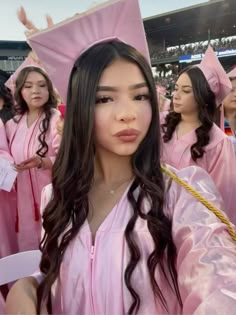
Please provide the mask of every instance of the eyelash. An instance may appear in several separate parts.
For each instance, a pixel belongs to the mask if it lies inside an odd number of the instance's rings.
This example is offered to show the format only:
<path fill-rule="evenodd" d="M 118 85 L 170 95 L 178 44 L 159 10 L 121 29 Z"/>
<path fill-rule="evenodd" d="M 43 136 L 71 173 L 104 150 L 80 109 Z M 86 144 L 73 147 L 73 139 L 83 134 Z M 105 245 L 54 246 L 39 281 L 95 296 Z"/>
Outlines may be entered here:
<path fill-rule="evenodd" d="M 135 99 L 135 100 L 142 101 L 149 100 L 150 99 L 150 95 L 148 94 L 140 94 L 136 96 Z M 140 99 L 141 98 L 143 99 Z"/>
<path fill-rule="evenodd" d="M 102 96 L 97 98 L 96 99 L 96 104 L 103 103 L 103 104 L 105 103 L 109 103 L 107 102 L 112 101 L 114 100 L 110 97 Z M 150 95 L 148 94 L 140 94 L 136 96 L 135 95 L 134 100 L 139 101 L 143 101 L 148 100 L 150 99 Z"/>
<path fill-rule="evenodd" d="M 24 86 L 24 88 L 32 88 L 32 86 Z M 44 88 L 42 87 L 46 87 L 46 85 L 39 85 L 39 87 Z"/>
<path fill-rule="evenodd" d="M 185 90 L 181 91 L 187 94 L 192 92 L 190 91 L 185 91 L 183 91 Z M 176 92 L 179 90 L 176 88 L 173 90 Z"/>
<path fill-rule="evenodd" d="M 102 104 L 106 103 L 113 100 L 112 99 L 111 97 L 100 96 L 102 97 L 97 97 L 96 100 L 96 104 L 102 103 Z"/>

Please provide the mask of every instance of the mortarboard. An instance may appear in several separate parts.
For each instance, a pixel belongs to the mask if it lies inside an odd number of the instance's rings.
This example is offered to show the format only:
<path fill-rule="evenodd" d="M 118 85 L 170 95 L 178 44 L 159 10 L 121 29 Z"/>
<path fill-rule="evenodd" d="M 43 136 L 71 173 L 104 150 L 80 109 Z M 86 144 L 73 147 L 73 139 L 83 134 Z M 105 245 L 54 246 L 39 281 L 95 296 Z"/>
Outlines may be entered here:
<path fill-rule="evenodd" d="M 227 96 L 231 89 L 231 83 L 224 69 L 218 59 L 215 53 L 211 47 L 212 46 L 208 46 L 208 47 L 203 58 L 201 62 L 198 66 L 202 71 L 213 93 L 215 94 L 217 107 L 218 106 L 222 103 L 223 99 Z"/>
<path fill-rule="evenodd" d="M 41 69 L 41 65 L 35 61 L 32 57 L 28 56 L 10 77 L 5 83 L 5 84 L 12 92 L 14 95 L 15 88 L 15 84 L 17 77 L 21 70 L 25 68 L 26 67 L 34 66 L 35 67 L 40 67 Z"/>
<path fill-rule="evenodd" d="M 227 74 L 228 78 L 233 79 L 231 78 L 236 78 L 236 68 L 235 68 L 228 73 Z"/>
<path fill-rule="evenodd" d="M 124 42 L 132 46 L 145 56 L 148 61 L 150 60 L 146 38 L 143 23 L 141 16 L 138 0 L 112 0 L 92 8 L 81 14 L 77 14 L 73 17 L 54 25 L 47 29 L 31 35 L 28 39 L 31 46 L 38 56 L 53 83 L 59 92 L 64 102 L 66 101 L 67 93 L 67 88 L 71 71 L 76 59 L 89 48 L 98 43 L 116 40 Z"/>

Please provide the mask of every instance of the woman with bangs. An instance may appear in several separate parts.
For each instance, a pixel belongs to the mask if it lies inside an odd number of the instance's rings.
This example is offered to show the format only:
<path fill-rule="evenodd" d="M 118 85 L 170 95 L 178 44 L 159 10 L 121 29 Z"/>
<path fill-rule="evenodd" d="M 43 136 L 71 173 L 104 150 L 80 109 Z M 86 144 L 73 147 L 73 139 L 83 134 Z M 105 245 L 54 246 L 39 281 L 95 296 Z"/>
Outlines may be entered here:
<path fill-rule="evenodd" d="M 61 144 L 53 169 L 52 185 L 45 186 L 42 196 L 43 228 L 44 234 L 40 247 L 42 254 L 39 273 L 19 281 L 12 288 L 7 300 L 7 313 L 36 314 L 136 314 L 140 315 L 161 314 L 217 314 L 213 310 L 220 310 L 219 314 L 230 313 L 236 306 L 235 245 L 228 233 L 227 224 L 231 231 L 231 236 L 236 240 L 235 232 L 227 219 L 222 223 L 216 215 L 172 178 L 184 180 L 218 209 L 222 208 L 221 199 L 211 179 L 205 171 L 195 166 L 179 170 L 160 164 L 160 128 L 156 89 L 149 63 L 136 47 L 146 46 L 145 35 L 137 0 L 114 1 L 68 20 L 34 37 L 39 45 L 36 51 L 41 60 L 40 52 L 48 52 L 53 39 L 64 40 L 75 48 L 72 56 L 68 46 L 68 54 L 73 60 L 69 65 L 63 51 L 63 63 L 53 68 L 70 74 L 63 77 L 65 81 L 58 89 L 63 98 L 67 95 L 65 121 Z M 110 26 L 106 39 L 98 32 L 106 29 L 96 27 L 93 34 L 94 23 L 108 22 L 107 16 L 119 28 Z M 44 61 L 52 68 L 61 56 L 58 51 L 56 55 L 48 54 Z M 77 32 L 85 25 L 90 36 Z M 58 80 L 58 73 L 54 72 L 54 80 Z M 218 214 L 222 218 L 223 214 L 219 209 Z M 115 34 L 109 33 L 115 29 Z"/>
<path fill-rule="evenodd" d="M 236 254 L 235 246 L 217 217 L 186 191 L 163 174 L 160 163 L 159 123 L 155 86 L 149 66 L 141 55 L 131 47 L 123 43 L 111 42 L 93 46 L 78 58 L 71 73 L 67 103 L 67 111 L 61 145 L 54 165 L 52 185 L 44 188 L 42 199 L 44 236 L 41 243 L 42 259 L 40 265 L 41 273 L 17 282 L 9 294 L 7 304 L 7 314 L 20 309 L 21 314 L 40 314 L 46 311 L 53 314 L 195 314 L 199 311 L 207 315 L 210 305 L 223 305 L 226 312 L 236 305 L 235 298 L 227 299 L 219 288 L 236 289 L 236 284 L 226 285 L 228 275 L 216 273 L 212 266 L 220 263 L 222 256 L 227 262 L 228 274 L 231 280 L 236 261 L 231 256 Z M 204 196 L 218 207 L 222 208 L 221 200 L 216 191 L 213 183 L 204 171 L 194 167 L 175 172 L 178 176 L 186 180 Z M 216 256 L 215 251 L 214 240 L 216 236 L 221 239 Z M 201 290 L 202 280 L 208 274 L 203 295 Z M 202 265 L 201 259 L 210 259 Z M 205 236 L 209 241 L 205 242 Z"/>
<path fill-rule="evenodd" d="M 57 103 L 51 82 L 46 74 L 41 68 L 28 66 L 22 69 L 16 80 L 15 101 L 16 101 L 14 117 L 6 123 L 6 133 L 9 145 L 9 150 L 14 161 L 15 167 L 18 172 L 16 187 L 17 195 L 17 201 L 15 229 L 17 233 L 19 250 L 22 251 L 26 250 L 37 249 L 39 245 L 41 225 L 39 212 L 41 192 L 44 186 L 51 182 L 51 171 L 60 142 L 60 138 L 56 132 L 56 123 L 60 114 L 56 109 Z"/>

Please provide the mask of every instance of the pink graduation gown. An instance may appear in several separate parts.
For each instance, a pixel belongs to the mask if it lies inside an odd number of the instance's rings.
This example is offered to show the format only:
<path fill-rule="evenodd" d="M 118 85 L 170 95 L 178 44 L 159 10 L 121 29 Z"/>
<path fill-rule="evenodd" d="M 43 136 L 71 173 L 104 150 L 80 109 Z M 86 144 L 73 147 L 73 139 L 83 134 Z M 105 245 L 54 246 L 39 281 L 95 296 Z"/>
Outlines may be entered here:
<path fill-rule="evenodd" d="M 169 142 L 163 143 L 161 159 L 163 163 L 167 163 L 177 169 L 180 169 L 192 165 L 196 165 L 201 167 L 209 173 L 221 195 L 225 204 L 225 211 L 232 222 L 236 225 L 236 156 L 231 142 L 221 129 L 214 124 L 210 132 L 210 143 L 204 148 L 205 152 L 202 158 L 198 159 L 196 162 L 192 159 L 190 149 L 192 144 L 196 142 L 196 135 L 194 130 L 186 134 L 179 139 L 178 140 L 176 131 L 173 133 L 172 138 Z"/>
<path fill-rule="evenodd" d="M 48 185 L 51 181 L 51 170 L 47 169 L 41 169 L 33 168 L 33 169 L 20 172 L 17 177 L 17 193 L 18 223 L 18 242 L 20 251 L 37 249 L 40 241 L 41 220 L 37 218 L 38 214 L 34 206 L 35 202 L 40 209 L 40 204 L 41 192 L 44 186 Z M 18 164 L 34 156 L 39 147 L 38 135 L 40 134 L 39 125 L 44 116 L 44 114 L 28 128 L 25 114 L 17 125 L 12 118 L 6 125 L 6 131 L 11 153 L 16 164 Z M 45 157 L 49 157 L 53 163 L 54 162 L 60 143 L 60 136 L 57 134 L 56 123 L 60 115 L 59 111 L 53 110 L 49 128 L 46 137 L 46 141 L 48 145 L 48 151 Z"/>
<path fill-rule="evenodd" d="M 145 220 L 138 218 L 135 228 L 136 238 L 142 257 L 132 275 L 132 284 L 141 299 L 141 304 L 137 315 L 176 314 L 213 315 L 231 314 L 236 308 L 236 247 L 229 235 L 224 224 L 211 212 L 180 185 L 173 181 L 167 193 L 166 203 L 164 210 L 172 219 L 172 236 L 177 249 L 177 260 L 176 264 L 179 288 L 183 303 L 183 312 L 181 310 L 176 297 L 157 267 L 156 276 L 157 283 L 166 299 L 169 313 L 162 307 L 160 301 L 154 296 L 150 283 L 146 261 L 153 249 L 153 243 Z M 127 314 L 132 299 L 124 281 L 124 274 L 129 258 L 129 250 L 124 235 L 125 228 L 132 214 L 132 210 L 127 198 L 127 189 L 120 200 L 111 211 L 99 228 L 96 234 L 95 243 L 92 243 L 92 237 L 88 222 L 86 221 L 77 236 L 69 245 L 64 255 L 59 277 L 52 288 L 53 314 L 80 315 L 91 315 L 95 314 L 114 315 Z M 176 171 L 178 176 L 187 181 L 206 198 L 220 208 L 222 204 L 222 200 L 211 179 L 205 171 L 195 166 Z M 51 195 L 51 185 L 44 188 L 41 206 L 45 207 Z M 143 211 L 149 211 L 149 204 L 146 199 Z M 166 182 L 170 181 L 166 177 Z"/>
<path fill-rule="evenodd" d="M 15 230 L 16 200 L 16 193 L 14 189 L 10 192 L 8 192 L 0 189 L 0 258 L 16 253 L 18 251 L 17 238 Z M 5 159 L 13 163 L 13 160 L 9 152 L 8 144 L 5 131 L 5 126 L 0 119 L 0 156 Z"/>

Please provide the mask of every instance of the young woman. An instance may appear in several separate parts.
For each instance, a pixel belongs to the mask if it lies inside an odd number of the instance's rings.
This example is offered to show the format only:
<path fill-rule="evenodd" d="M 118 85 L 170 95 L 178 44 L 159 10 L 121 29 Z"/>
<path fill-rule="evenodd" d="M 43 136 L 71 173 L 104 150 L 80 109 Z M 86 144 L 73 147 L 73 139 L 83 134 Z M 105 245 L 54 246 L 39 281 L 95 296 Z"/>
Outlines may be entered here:
<path fill-rule="evenodd" d="M 42 255 L 41 268 L 43 280 L 40 285 L 32 278 L 23 279 L 14 286 L 8 297 L 7 313 L 15 312 L 39 314 L 40 308 L 49 297 L 48 309 L 54 314 L 207 314 L 212 313 L 212 308 L 221 310 L 225 314 L 236 307 L 236 301 L 234 294 L 236 287 L 235 275 L 236 265 L 235 259 L 236 249 L 224 226 L 213 213 L 207 209 L 184 189 L 162 173 L 160 162 L 160 144 L 157 97 L 150 67 L 144 58 L 133 48 L 121 42 L 101 43 L 91 47 L 78 58 L 71 73 L 67 103 L 67 111 L 61 145 L 54 166 L 52 185 L 52 195 L 48 185 L 43 196 L 48 203 L 43 216 L 45 235 L 41 245 Z M 212 182 L 204 171 L 196 167 L 190 167 L 175 173 L 180 177 L 186 180 L 205 197 L 220 208 L 221 202 Z"/>
<path fill-rule="evenodd" d="M 216 107 L 215 96 L 206 80 L 202 71 L 197 67 L 188 67 L 181 72 L 175 86 L 175 91 L 173 97 L 173 110 L 169 113 L 162 116 L 162 133 L 163 143 L 161 160 L 179 169 L 192 165 L 197 165 L 203 168 L 210 174 L 223 198 L 226 212 L 233 223 L 236 223 L 236 196 L 235 192 L 236 182 L 236 160 L 232 144 L 225 134 L 218 128 L 214 122 L 216 115 Z"/>
<path fill-rule="evenodd" d="M 225 119 L 225 132 L 231 141 L 233 143 L 235 152 L 236 152 L 236 72 L 234 69 L 234 72 L 230 78 L 232 84 L 232 88 L 230 92 L 224 100 L 223 102 L 223 106 Z"/>
<path fill-rule="evenodd" d="M 51 182 L 51 170 L 56 156 L 60 141 L 60 137 L 57 133 L 56 128 L 56 123 L 60 114 L 55 108 L 57 104 L 51 81 L 43 70 L 37 67 L 33 67 L 29 66 L 22 69 L 17 78 L 16 82 L 15 101 L 16 99 L 15 117 L 6 123 L 6 132 L 9 144 L 9 150 L 14 160 L 15 166 L 18 172 L 16 187 L 17 195 L 16 222 L 16 230 L 18 233 L 18 242 L 20 251 L 24 250 L 37 249 L 39 244 L 41 227 L 39 211 L 41 192 L 44 186 Z"/>

